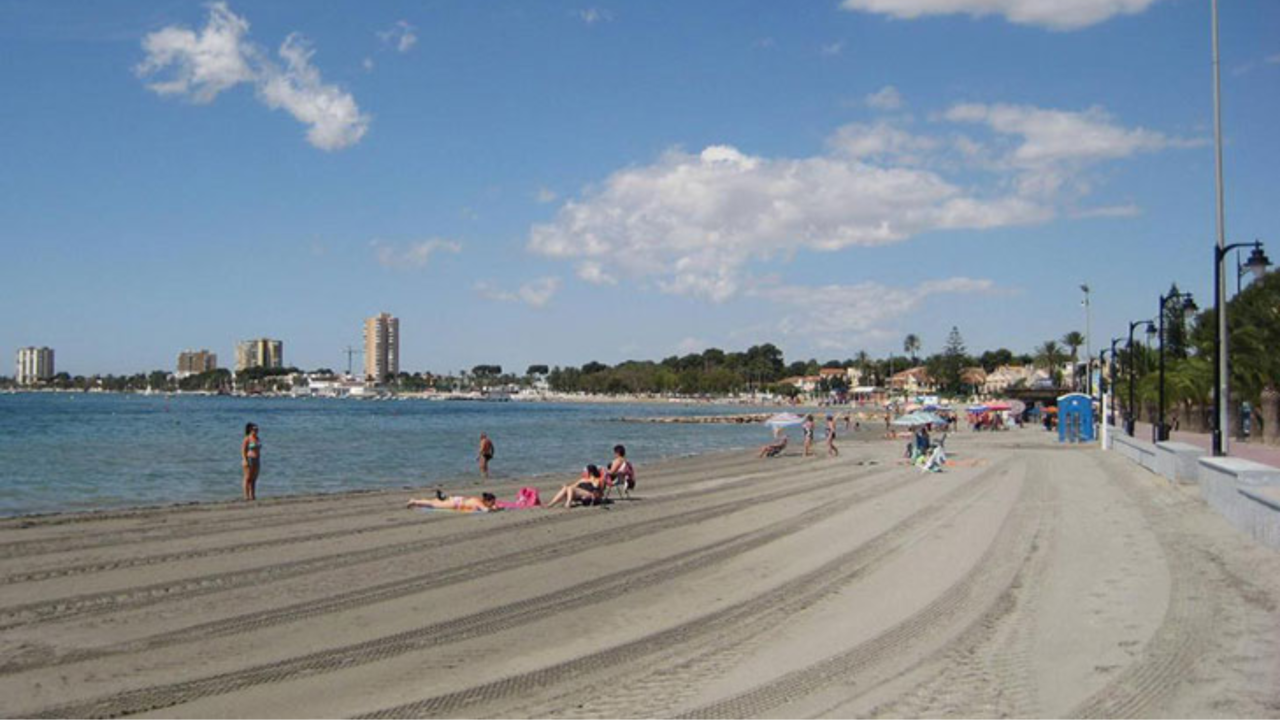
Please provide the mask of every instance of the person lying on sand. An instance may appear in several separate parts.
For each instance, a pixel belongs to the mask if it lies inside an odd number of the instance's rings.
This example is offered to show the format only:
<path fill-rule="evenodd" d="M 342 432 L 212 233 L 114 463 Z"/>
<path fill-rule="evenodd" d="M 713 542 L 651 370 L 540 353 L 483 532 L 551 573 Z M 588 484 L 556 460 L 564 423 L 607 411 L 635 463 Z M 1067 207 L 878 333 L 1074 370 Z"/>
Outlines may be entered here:
<path fill-rule="evenodd" d="M 486 492 L 478 496 L 447 496 L 437 489 L 435 498 L 413 499 L 409 500 L 407 504 L 409 508 L 421 507 L 468 512 L 489 512 L 498 510 L 496 495 Z"/>
<path fill-rule="evenodd" d="M 570 508 L 575 500 L 580 501 L 582 505 L 589 505 L 598 504 L 603 496 L 605 484 L 605 477 L 596 465 L 592 464 L 586 466 L 580 478 L 574 482 L 563 486 L 545 507 L 550 508 L 562 502 L 565 508 Z"/>

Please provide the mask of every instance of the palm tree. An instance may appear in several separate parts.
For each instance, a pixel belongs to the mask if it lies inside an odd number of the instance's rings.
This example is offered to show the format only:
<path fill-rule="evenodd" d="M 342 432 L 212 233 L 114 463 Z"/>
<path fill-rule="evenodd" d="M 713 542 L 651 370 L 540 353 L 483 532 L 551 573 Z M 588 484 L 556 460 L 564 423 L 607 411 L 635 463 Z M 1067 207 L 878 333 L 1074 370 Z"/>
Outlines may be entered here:
<path fill-rule="evenodd" d="M 1070 331 L 1063 336 L 1062 343 L 1069 347 L 1072 363 L 1072 378 L 1073 388 L 1076 384 L 1076 366 L 1078 362 L 1078 348 L 1085 344 L 1085 338 L 1079 331 Z"/>
<path fill-rule="evenodd" d="M 904 352 L 908 354 L 912 359 L 913 365 L 918 363 L 917 354 L 921 347 L 921 342 L 919 337 L 912 332 L 905 337 L 903 345 Z"/>
<path fill-rule="evenodd" d="M 1036 349 L 1036 355 L 1035 359 L 1036 365 L 1049 371 L 1051 378 L 1056 386 L 1060 386 L 1061 380 L 1060 366 L 1068 358 L 1056 341 L 1049 340 Z"/>

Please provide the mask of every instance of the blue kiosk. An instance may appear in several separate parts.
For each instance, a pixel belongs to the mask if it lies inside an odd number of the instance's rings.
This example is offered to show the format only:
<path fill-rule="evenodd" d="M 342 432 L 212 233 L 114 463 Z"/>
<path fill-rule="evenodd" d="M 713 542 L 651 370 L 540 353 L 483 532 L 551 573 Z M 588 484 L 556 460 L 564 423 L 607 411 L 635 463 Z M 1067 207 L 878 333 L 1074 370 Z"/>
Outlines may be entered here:
<path fill-rule="evenodd" d="M 1057 398 L 1058 416 L 1058 427 L 1059 441 L 1063 443 L 1093 442 L 1095 438 L 1093 405 L 1091 396 L 1080 393 L 1071 393 Z"/>

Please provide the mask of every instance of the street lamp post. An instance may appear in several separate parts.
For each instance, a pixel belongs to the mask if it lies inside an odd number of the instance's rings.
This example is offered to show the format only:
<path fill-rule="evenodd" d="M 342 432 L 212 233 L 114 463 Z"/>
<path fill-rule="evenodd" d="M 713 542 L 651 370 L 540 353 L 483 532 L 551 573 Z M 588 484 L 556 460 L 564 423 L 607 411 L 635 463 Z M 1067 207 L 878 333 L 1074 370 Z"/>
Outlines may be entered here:
<path fill-rule="evenodd" d="M 1136 419 L 1135 406 L 1135 363 L 1133 348 L 1133 335 L 1135 328 L 1145 325 L 1148 334 L 1155 334 L 1155 324 L 1151 319 L 1129 322 L 1127 349 L 1128 356 L 1127 360 L 1128 368 L 1128 402 L 1126 408 L 1126 434 L 1133 438 Z"/>
<path fill-rule="evenodd" d="M 1160 343 L 1159 360 L 1158 418 L 1153 431 L 1155 443 L 1168 440 L 1169 432 L 1164 422 L 1165 414 L 1165 325 L 1164 321 L 1168 304 L 1175 300 L 1181 300 L 1183 311 L 1194 312 L 1198 309 L 1190 293 L 1174 291 L 1167 295 L 1160 296 L 1159 309 L 1159 339 Z"/>
<path fill-rule="evenodd" d="M 1090 288 L 1087 283 L 1082 283 L 1080 288 L 1084 295 L 1083 304 L 1085 309 L 1086 321 L 1086 331 L 1085 335 L 1086 345 L 1086 383 L 1087 393 L 1092 397 L 1093 393 L 1092 366 L 1091 335 Z"/>
<path fill-rule="evenodd" d="M 1110 424 L 1114 427 L 1116 426 L 1115 393 L 1115 386 L 1116 382 L 1115 373 L 1117 362 L 1116 345 L 1124 339 L 1122 338 L 1113 338 L 1110 344 L 1110 352 L 1111 362 L 1109 369 L 1108 388 L 1113 397 L 1110 408 Z"/>
<path fill-rule="evenodd" d="M 1217 331 L 1215 335 L 1215 363 L 1214 418 L 1212 441 L 1213 456 L 1225 456 L 1229 450 L 1226 429 L 1228 423 L 1229 379 L 1227 349 L 1228 345 L 1227 326 L 1223 292 L 1224 258 L 1233 249 L 1252 246 L 1253 250 L 1243 267 L 1257 278 L 1261 277 L 1271 263 L 1262 248 L 1262 243 L 1256 240 L 1251 243 L 1236 243 L 1214 246 L 1215 311 Z"/>

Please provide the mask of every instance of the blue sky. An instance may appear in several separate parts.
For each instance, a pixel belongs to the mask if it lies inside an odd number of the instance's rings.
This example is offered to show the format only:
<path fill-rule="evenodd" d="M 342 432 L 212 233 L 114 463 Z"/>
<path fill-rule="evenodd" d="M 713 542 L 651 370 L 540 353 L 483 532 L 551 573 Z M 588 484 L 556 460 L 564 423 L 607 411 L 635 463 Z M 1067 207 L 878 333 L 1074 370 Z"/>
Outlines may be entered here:
<path fill-rule="evenodd" d="M 178 2 L 82 3 L 0 1 L 0 88 L 0 288 L 0 352 L 34 344 L 55 347 L 60 370 L 83 373 L 169 368 L 183 348 L 209 348 L 227 365 L 239 338 L 282 338 L 287 362 L 306 368 L 345 366 L 344 346 L 360 344 L 361 319 L 385 310 L 401 318 L 403 370 L 447 372 L 491 362 L 520 372 L 530 363 L 577 365 L 774 342 L 792 359 L 882 355 L 916 332 L 928 353 L 939 350 L 955 324 L 972 351 L 1005 346 L 1020 352 L 1085 325 L 1078 284 L 1092 285 L 1094 350 L 1134 320 L 1154 315 L 1158 294 L 1174 282 L 1209 304 L 1214 229 L 1209 0 L 831 0 L 820 2 Z M 1223 3 L 1221 21 L 1228 238 L 1265 241 L 1280 256 L 1274 185 L 1280 161 L 1280 2 Z"/>

